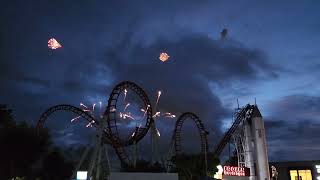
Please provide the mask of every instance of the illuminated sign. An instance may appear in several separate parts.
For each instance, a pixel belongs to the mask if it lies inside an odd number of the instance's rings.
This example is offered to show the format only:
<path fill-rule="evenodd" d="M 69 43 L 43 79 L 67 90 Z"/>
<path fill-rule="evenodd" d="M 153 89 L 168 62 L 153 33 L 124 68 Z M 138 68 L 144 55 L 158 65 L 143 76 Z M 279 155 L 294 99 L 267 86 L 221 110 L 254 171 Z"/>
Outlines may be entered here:
<path fill-rule="evenodd" d="M 316 169 L 318 174 L 320 174 L 320 165 L 315 165 Z M 320 177 L 320 176 L 319 175 L 319 177 Z"/>
<path fill-rule="evenodd" d="M 86 180 L 87 178 L 87 171 L 77 171 L 77 180 Z"/>
<path fill-rule="evenodd" d="M 218 165 L 217 167 L 218 171 L 214 174 L 214 178 L 217 179 L 222 179 L 223 169 L 221 165 Z"/>
<path fill-rule="evenodd" d="M 224 166 L 223 170 L 223 174 L 225 175 L 232 176 L 249 176 L 250 172 L 249 168 L 241 167 L 228 166 Z"/>

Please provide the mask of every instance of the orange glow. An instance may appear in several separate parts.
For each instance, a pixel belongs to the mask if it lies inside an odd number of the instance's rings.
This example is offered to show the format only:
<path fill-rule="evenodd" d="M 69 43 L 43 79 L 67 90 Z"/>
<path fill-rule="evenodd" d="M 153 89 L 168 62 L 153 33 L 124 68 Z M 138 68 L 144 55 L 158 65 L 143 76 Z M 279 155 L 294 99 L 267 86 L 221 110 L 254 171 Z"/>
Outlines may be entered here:
<path fill-rule="evenodd" d="M 170 56 L 166 53 L 164 53 L 164 52 L 160 54 L 159 59 L 163 62 L 164 62 L 168 60 Z"/>
<path fill-rule="evenodd" d="M 49 39 L 48 43 L 48 47 L 51 49 L 57 49 L 63 47 L 61 45 L 56 39 L 52 38 L 50 39 Z"/>

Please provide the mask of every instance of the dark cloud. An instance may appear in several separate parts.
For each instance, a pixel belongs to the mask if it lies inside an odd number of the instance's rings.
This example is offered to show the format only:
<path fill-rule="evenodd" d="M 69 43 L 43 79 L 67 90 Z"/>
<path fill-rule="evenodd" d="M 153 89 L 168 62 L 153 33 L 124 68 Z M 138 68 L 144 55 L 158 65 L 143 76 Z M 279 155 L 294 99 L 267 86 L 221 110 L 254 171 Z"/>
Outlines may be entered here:
<path fill-rule="evenodd" d="M 202 9 L 210 1 L 164 1 L 156 3 L 139 3 L 128 1 L 126 5 L 115 1 L 110 1 L 105 4 L 99 4 L 83 0 L 76 3 L 64 1 L 44 1 L 40 3 L 24 3 L 12 2 L 5 6 L 2 17 L 1 39 L 5 39 L 0 45 L 4 47 L 0 51 L 1 60 L 0 65 L 1 94 L 0 100 L 4 103 L 11 104 L 16 111 L 19 118 L 35 122 L 45 109 L 55 104 L 68 103 L 76 105 L 80 102 L 90 103 L 101 99 L 105 104 L 112 87 L 120 81 L 127 80 L 133 81 L 144 87 L 154 103 L 157 90 L 162 90 L 163 94 L 161 98 L 159 108 L 163 111 L 170 111 L 178 115 L 187 111 L 191 111 L 197 114 L 202 119 L 209 130 L 221 134 L 219 130 L 223 119 L 231 115 L 231 109 L 223 106 L 219 98 L 210 85 L 227 86 L 234 82 L 247 83 L 253 83 L 259 80 L 277 77 L 277 69 L 268 63 L 268 57 L 260 50 L 246 47 L 241 43 L 231 39 L 224 41 L 214 40 L 203 33 L 197 33 L 182 27 L 179 20 L 171 17 L 181 17 L 181 13 L 189 10 L 195 12 Z M 161 143 L 165 144 L 171 137 L 174 122 L 160 121 L 158 125 L 163 135 Z M 64 46 L 56 51 L 47 50 L 46 41 L 53 36 Z M 167 52 L 170 56 L 169 61 L 163 63 L 157 58 L 161 52 Z M 210 145 L 215 144 L 216 138 L 211 131 L 209 139 Z M 190 142 L 195 142 L 199 139 L 192 139 L 190 134 Z"/>
<path fill-rule="evenodd" d="M 276 119 L 286 120 L 287 121 L 293 122 L 306 121 L 304 120 L 311 121 L 315 121 L 315 122 L 319 121 L 320 113 L 320 97 L 301 94 L 293 94 L 295 95 L 286 96 L 276 101 L 272 101 L 269 106 L 273 114 L 277 114 L 277 118 Z"/>
<path fill-rule="evenodd" d="M 292 95 L 281 98 L 279 101 L 273 103 L 271 112 L 272 116 L 268 117 L 265 123 L 268 141 L 269 153 L 271 160 L 280 160 L 284 161 L 295 160 L 311 160 L 320 155 L 319 152 L 320 147 L 317 143 L 319 140 L 320 123 L 318 116 L 320 105 L 320 98 L 318 97 L 303 95 Z"/>
<path fill-rule="evenodd" d="M 161 97 L 160 108 L 164 111 L 169 111 L 179 115 L 183 112 L 190 111 L 197 113 L 211 132 L 213 128 L 219 134 L 219 130 L 222 118 L 228 117 L 231 113 L 230 109 L 223 107 L 219 99 L 210 87 L 209 82 L 218 85 L 224 85 L 231 84 L 232 81 L 253 82 L 261 78 L 273 78 L 275 74 L 275 68 L 268 64 L 265 56 L 261 51 L 247 48 L 238 43 L 231 41 L 225 41 L 213 40 L 200 34 L 191 33 L 187 36 L 183 36 L 179 39 L 173 41 L 166 39 L 159 40 L 150 45 L 144 45 L 134 42 L 130 38 L 132 32 L 128 31 L 117 47 L 108 51 L 105 65 L 110 68 L 114 77 L 114 81 L 128 80 L 136 82 L 148 91 L 154 101 L 155 99 L 157 90 L 162 90 L 163 94 Z M 167 52 L 170 57 L 168 61 L 163 63 L 158 59 L 160 52 Z M 217 139 L 210 135 L 210 139 Z M 217 142 L 210 141 L 211 145 Z"/>

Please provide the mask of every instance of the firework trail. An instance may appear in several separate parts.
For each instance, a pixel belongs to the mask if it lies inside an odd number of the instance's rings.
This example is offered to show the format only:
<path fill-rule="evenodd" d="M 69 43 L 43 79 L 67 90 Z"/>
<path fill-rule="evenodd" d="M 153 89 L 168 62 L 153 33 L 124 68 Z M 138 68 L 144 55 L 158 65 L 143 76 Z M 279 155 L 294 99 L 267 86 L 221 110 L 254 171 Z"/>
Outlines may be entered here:
<path fill-rule="evenodd" d="M 144 112 L 142 119 L 145 117 L 146 113 L 150 107 L 150 105 L 147 105 L 147 108 Z M 141 110 L 143 110 L 142 108 Z"/>
<path fill-rule="evenodd" d="M 169 112 L 165 112 L 167 113 L 164 113 L 164 117 L 169 118 L 173 118 L 177 117 Z"/>
<path fill-rule="evenodd" d="M 124 91 L 124 103 L 126 100 L 127 92 L 128 92 L 126 88 Z"/>
<path fill-rule="evenodd" d="M 72 122 L 80 118 L 82 116 L 77 116 L 79 117 L 76 117 L 72 119 L 71 118 L 71 122 Z"/>
<path fill-rule="evenodd" d="M 80 103 L 80 106 L 82 106 L 87 109 L 88 109 L 88 107 L 82 103 Z"/>
<path fill-rule="evenodd" d="M 156 127 L 156 131 L 159 138 L 160 137 L 160 133 L 158 129 Z"/>
<path fill-rule="evenodd" d="M 157 112 L 151 117 L 155 118 L 156 117 L 160 117 L 160 112 Z"/>
<path fill-rule="evenodd" d="M 92 111 L 94 112 L 96 104 L 94 103 L 92 107 Z"/>
<path fill-rule="evenodd" d="M 131 103 L 127 103 L 124 109 L 125 112 L 126 110 L 130 104 Z"/>
<path fill-rule="evenodd" d="M 156 110 L 160 97 L 162 92 L 160 91 L 158 91 L 157 101 L 156 102 L 155 108 Z"/>
<path fill-rule="evenodd" d="M 86 127 L 88 128 L 89 127 L 93 127 L 92 124 L 96 122 L 93 120 L 87 124 Z"/>
<path fill-rule="evenodd" d="M 124 113 L 120 112 L 120 118 L 124 119 L 128 119 L 126 118 L 134 120 L 133 116 L 132 118 L 130 111 L 129 113 L 122 112 Z"/>

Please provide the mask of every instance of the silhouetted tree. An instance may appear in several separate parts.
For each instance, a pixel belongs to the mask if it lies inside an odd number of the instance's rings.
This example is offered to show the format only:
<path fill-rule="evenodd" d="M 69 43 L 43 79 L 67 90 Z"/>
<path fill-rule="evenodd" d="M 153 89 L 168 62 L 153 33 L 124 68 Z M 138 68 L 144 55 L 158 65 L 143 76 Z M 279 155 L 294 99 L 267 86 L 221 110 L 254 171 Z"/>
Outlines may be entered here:
<path fill-rule="evenodd" d="M 50 174 L 56 179 L 63 180 L 66 176 L 71 177 L 72 165 L 66 162 L 61 154 L 56 150 L 52 152 L 49 151 L 51 146 L 51 140 L 47 129 L 38 130 L 34 127 L 30 126 L 25 122 L 16 123 L 13 118 L 12 111 L 4 105 L 0 105 L 0 175 L 0 179 L 3 180 L 19 177 L 24 177 L 27 179 L 36 179 L 36 171 L 38 175 L 42 173 Z M 51 180 L 46 177 L 41 179 L 47 180 Z"/>
<path fill-rule="evenodd" d="M 40 174 L 41 179 L 46 180 L 61 180 L 68 179 L 71 177 L 73 168 L 73 164 L 69 162 L 66 161 L 64 157 L 59 150 L 55 150 L 46 155 L 42 162 L 41 175 Z"/>
<path fill-rule="evenodd" d="M 175 162 L 176 166 L 176 170 L 179 174 L 180 178 L 178 179 L 193 180 L 198 180 L 208 175 L 208 173 L 211 173 L 215 171 L 216 167 L 219 163 L 219 160 L 212 153 L 208 153 L 207 156 L 207 169 L 206 171 L 205 159 L 203 154 L 184 154 L 174 157 L 173 160 Z"/>
<path fill-rule="evenodd" d="M 0 104 L 0 128 L 4 128 L 13 127 L 16 125 L 12 115 L 12 110 L 8 109 L 6 105 Z"/>

